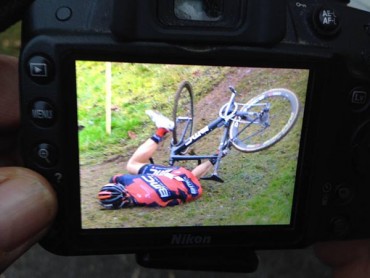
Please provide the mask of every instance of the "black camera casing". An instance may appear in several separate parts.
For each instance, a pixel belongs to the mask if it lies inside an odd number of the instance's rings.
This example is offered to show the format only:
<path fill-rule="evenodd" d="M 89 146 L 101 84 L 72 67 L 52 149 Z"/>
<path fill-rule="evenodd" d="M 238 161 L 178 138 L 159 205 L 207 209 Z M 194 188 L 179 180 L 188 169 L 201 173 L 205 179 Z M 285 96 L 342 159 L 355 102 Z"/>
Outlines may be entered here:
<path fill-rule="evenodd" d="M 370 194 L 370 35 L 370 13 L 351 8 L 338 1 L 314 1 L 238 0 L 236 6 L 240 8 L 235 16 L 233 8 L 226 5 L 224 18 L 217 23 L 180 20 L 171 14 L 173 1 L 155 1 L 133 0 L 49 1 L 35 0 L 23 22 L 22 49 L 20 60 L 20 80 L 22 127 L 21 146 L 25 165 L 46 177 L 54 186 L 58 196 L 59 212 L 51 231 L 43 241 L 43 245 L 53 252 L 64 255 L 126 253 L 150 250 L 233 247 L 257 249 L 302 247 L 317 241 L 366 238 L 370 236 L 370 225 L 367 220 L 370 206 L 367 198 Z M 291 225 L 282 226 L 182 227 L 82 230 L 80 213 L 77 108 L 74 63 L 77 59 L 86 60 L 219 65 L 310 69 L 310 73 L 294 197 Z M 335 13 L 335 22 L 327 23 L 331 12 Z"/>

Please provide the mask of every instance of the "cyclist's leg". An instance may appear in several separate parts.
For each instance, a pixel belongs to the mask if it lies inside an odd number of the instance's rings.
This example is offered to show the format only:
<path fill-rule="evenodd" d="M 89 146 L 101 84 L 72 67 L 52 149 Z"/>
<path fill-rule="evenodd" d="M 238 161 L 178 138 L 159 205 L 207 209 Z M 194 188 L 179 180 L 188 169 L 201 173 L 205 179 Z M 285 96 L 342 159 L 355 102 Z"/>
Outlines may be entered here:
<path fill-rule="evenodd" d="M 143 166 L 149 163 L 150 159 L 158 148 L 159 144 L 163 141 L 164 137 L 164 136 L 170 131 L 164 128 L 157 128 L 156 132 L 154 133 L 152 137 L 148 139 L 141 145 L 140 145 L 131 157 L 128 162 L 126 167 L 129 173 L 132 174 L 138 174 L 138 173 L 142 166 Z"/>
<path fill-rule="evenodd" d="M 126 167 L 130 174 L 138 174 L 138 173 L 142 166 L 146 165 L 155 152 L 158 148 L 158 144 L 159 144 L 163 141 L 164 137 L 169 131 L 173 129 L 174 123 L 166 117 L 159 113 L 151 110 L 147 110 L 146 113 L 156 125 L 157 129 L 151 138 L 146 141 L 137 149 L 129 160 Z"/>
<path fill-rule="evenodd" d="M 129 173 L 132 174 L 138 174 L 139 170 L 145 165 L 149 163 L 149 159 L 153 156 L 158 147 L 158 143 L 156 142 L 151 138 L 149 138 L 141 145 L 140 145 L 131 157 L 128 162 L 126 167 Z"/>
<path fill-rule="evenodd" d="M 213 167 L 213 164 L 208 160 L 195 167 L 192 171 L 192 172 L 198 179 L 206 175 L 209 170 Z"/>

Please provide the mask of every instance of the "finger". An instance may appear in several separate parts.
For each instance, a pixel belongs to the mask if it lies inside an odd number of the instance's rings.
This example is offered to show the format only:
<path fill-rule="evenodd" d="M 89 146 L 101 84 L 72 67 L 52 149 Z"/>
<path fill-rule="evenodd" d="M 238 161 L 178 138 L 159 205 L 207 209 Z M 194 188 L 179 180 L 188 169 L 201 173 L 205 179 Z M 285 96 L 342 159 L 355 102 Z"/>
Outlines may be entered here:
<path fill-rule="evenodd" d="M 13 130 L 18 127 L 19 123 L 19 101 L 18 78 L 18 62 L 16 58 L 8 56 L 0 55 L 0 95 L 1 99 L 0 106 L 0 133 L 8 132 L 9 130 Z"/>
<path fill-rule="evenodd" d="M 329 266 L 336 267 L 348 264 L 350 264 L 355 261 L 362 260 L 368 260 L 370 257 L 370 240 L 353 240 L 349 241 L 345 241 L 325 242 L 319 243 L 314 246 L 315 253 L 319 259 Z"/>
<path fill-rule="evenodd" d="M 1 274 L 2 273 L 13 263 L 27 251 L 39 240 L 43 237 L 47 230 L 46 228 L 43 232 L 41 232 L 34 237 L 30 240 L 11 251 L 0 251 L 0 277 L 2 277 Z"/>
<path fill-rule="evenodd" d="M 5 267 L 33 244 L 39 240 L 46 228 L 50 226 L 56 213 L 56 199 L 55 194 L 48 182 L 41 176 L 27 169 L 11 167 L 13 168 L 0 168 L 0 263 L 1 269 L 5 269 Z"/>
<path fill-rule="evenodd" d="M 0 108 L 0 166 L 20 165 L 20 162 L 17 151 L 17 134 L 19 123 L 19 101 L 18 78 L 18 62 L 16 58 L 2 55 L 0 55 Z"/>

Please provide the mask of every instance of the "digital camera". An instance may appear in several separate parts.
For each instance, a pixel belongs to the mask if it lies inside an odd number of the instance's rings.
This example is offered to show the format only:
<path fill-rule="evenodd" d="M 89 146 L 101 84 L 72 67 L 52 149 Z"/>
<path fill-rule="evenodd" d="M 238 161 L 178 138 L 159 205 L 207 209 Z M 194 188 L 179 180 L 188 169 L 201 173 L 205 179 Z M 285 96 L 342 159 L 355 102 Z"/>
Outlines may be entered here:
<path fill-rule="evenodd" d="M 180 257 L 192 267 L 209 263 L 217 268 L 232 255 L 234 271 L 241 258 L 230 254 L 250 254 L 242 250 L 293 248 L 306 246 L 316 241 L 365 238 L 370 236 L 370 226 L 367 222 L 370 205 L 367 199 L 370 193 L 370 14 L 347 6 L 343 1 L 305 0 L 298 1 L 254 0 L 129 0 L 51 1 L 35 0 L 23 21 L 22 50 L 20 61 L 22 129 L 21 146 L 25 165 L 43 175 L 54 185 L 59 200 L 59 213 L 51 230 L 42 243 L 46 249 L 61 255 L 130 253 L 141 254 L 142 263 L 159 262 L 162 254 L 169 261 Z M 153 134 L 156 127 L 146 115 L 145 110 L 157 110 L 178 124 L 182 119 L 193 126 L 187 137 L 183 137 L 181 149 L 170 134 L 153 157 L 155 165 L 182 165 L 190 169 L 207 160 L 216 162 L 218 172 L 201 181 L 203 196 L 192 202 L 164 207 L 142 206 L 108 210 L 99 205 L 98 192 L 116 174 L 125 175 L 127 162 L 138 146 Z M 289 128 L 275 131 L 277 136 L 250 143 L 253 137 L 278 126 L 287 111 L 295 116 Z M 292 111 L 267 99 L 272 95 L 281 97 L 285 91 L 293 92 L 297 101 Z M 176 92 L 184 88 L 185 83 L 191 88 L 191 109 L 186 109 L 187 102 L 176 102 Z M 175 106 L 187 113 L 192 110 L 191 117 L 173 112 Z M 224 134 L 210 133 L 209 122 L 213 129 L 225 130 Z M 257 124 L 263 128 L 263 132 L 251 129 Z M 145 197 L 150 192 L 143 190 L 141 194 Z M 230 100 L 231 93 L 235 94 L 235 99 Z M 151 183 L 154 191 L 160 189 Z"/>

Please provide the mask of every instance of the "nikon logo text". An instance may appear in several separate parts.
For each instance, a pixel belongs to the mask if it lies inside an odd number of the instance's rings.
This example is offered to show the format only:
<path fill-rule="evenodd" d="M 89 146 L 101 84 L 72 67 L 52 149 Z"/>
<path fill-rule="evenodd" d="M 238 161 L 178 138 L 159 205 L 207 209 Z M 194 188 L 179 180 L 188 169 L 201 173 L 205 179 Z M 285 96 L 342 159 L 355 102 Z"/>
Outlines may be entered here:
<path fill-rule="evenodd" d="M 206 245 L 211 244 L 211 236 L 204 236 L 188 234 L 176 234 L 172 236 L 171 244 L 174 245 Z"/>

